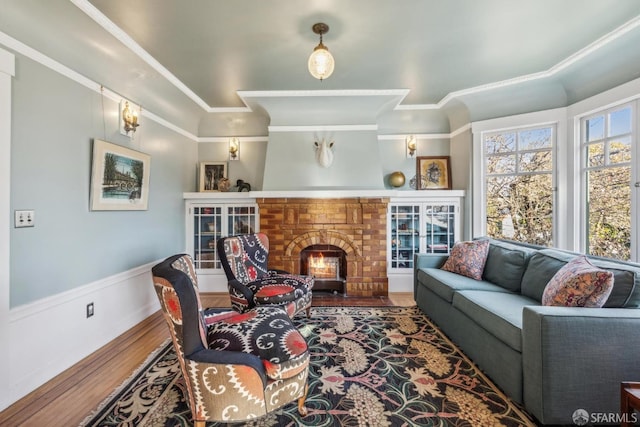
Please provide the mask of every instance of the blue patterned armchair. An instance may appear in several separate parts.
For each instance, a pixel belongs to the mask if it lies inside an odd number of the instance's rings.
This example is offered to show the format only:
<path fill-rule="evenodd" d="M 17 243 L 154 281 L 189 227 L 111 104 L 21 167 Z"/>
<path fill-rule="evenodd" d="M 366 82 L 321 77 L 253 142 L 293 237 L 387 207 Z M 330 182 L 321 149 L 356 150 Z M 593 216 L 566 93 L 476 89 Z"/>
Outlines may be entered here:
<path fill-rule="evenodd" d="M 309 318 L 314 280 L 311 276 L 294 275 L 278 270 L 268 270 L 269 241 L 264 232 L 226 237 L 219 239 L 217 243 L 217 250 L 227 278 L 232 307 L 239 312 L 244 312 L 258 306 L 267 305 L 278 305 L 284 307 L 291 318 L 304 309 Z"/>
<path fill-rule="evenodd" d="M 200 301 L 196 275 L 190 255 L 175 255 L 152 267 L 153 282 L 165 319 L 167 323 L 185 382 L 188 402 L 195 426 L 204 427 L 207 421 L 229 422 L 249 420 L 269 413 L 297 399 L 299 412 L 304 417 L 307 413 L 305 406 L 309 365 L 309 355 L 306 342 L 284 310 L 278 307 L 258 307 L 240 314 L 232 310 L 203 310 Z"/>

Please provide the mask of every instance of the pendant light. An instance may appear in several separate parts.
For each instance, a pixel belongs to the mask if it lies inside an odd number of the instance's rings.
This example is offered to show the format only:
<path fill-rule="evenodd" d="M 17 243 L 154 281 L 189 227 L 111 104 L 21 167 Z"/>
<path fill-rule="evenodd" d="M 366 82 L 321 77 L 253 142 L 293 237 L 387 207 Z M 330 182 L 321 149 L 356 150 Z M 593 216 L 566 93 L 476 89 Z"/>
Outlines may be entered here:
<path fill-rule="evenodd" d="M 314 33 L 320 36 L 320 43 L 315 47 L 313 52 L 310 56 L 308 62 L 308 69 L 312 76 L 320 80 L 327 78 L 332 74 L 335 64 L 334 58 L 322 42 L 322 36 L 329 31 L 328 25 L 321 23 L 317 23 L 313 25 L 312 29 Z"/>

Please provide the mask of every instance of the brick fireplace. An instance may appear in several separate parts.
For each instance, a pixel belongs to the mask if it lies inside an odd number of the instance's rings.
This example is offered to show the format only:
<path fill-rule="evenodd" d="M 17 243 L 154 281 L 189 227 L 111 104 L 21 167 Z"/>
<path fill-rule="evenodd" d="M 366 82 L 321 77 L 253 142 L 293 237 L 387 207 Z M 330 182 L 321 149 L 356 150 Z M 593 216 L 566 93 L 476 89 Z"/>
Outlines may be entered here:
<path fill-rule="evenodd" d="M 386 221 L 388 198 L 353 197 L 336 199 L 292 198 L 260 198 L 256 199 L 260 212 L 260 230 L 268 235 L 270 244 L 269 268 L 281 269 L 300 274 L 302 266 L 301 254 L 306 248 L 326 245 L 339 248 L 344 251 L 346 262 L 344 293 L 349 296 L 388 296 L 387 267 L 386 263 L 387 231 Z"/>

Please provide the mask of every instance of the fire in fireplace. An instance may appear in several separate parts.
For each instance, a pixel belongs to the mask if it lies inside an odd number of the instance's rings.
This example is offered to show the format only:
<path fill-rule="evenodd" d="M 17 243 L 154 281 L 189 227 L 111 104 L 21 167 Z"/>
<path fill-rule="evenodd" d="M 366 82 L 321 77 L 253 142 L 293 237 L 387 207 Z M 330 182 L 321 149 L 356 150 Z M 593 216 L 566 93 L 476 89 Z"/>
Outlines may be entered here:
<path fill-rule="evenodd" d="M 317 280 L 332 279 L 336 280 L 340 278 L 339 274 L 340 260 L 338 257 L 325 257 L 322 252 L 318 255 L 310 255 L 308 259 L 308 274 L 314 276 Z"/>
<path fill-rule="evenodd" d="M 341 248 L 331 245 L 311 245 L 303 250 L 300 254 L 301 269 L 300 270 L 302 274 L 310 275 L 315 277 L 314 291 L 331 291 L 344 293 L 345 289 L 346 275 L 346 254 Z"/>

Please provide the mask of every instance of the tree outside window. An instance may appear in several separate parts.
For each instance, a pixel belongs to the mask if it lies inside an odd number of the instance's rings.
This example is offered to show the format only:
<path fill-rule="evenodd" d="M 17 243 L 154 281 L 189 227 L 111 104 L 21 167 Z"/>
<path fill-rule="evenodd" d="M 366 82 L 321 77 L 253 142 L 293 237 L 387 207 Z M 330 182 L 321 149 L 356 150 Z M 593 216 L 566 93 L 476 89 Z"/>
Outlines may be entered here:
<path fill-rule="evenodd" d="M 486 224 L 487 233 L 490 237 L 507 239 L 545 246 L 553 246 L 553 224 L 554 192 L 553 175 L 554 127 L 543 127 L 496 132 L 483 135 L 483 144 L 485 164 Z"/>
<path fill-rule="evenodd" d="M 587 226 L 586 235 L 587 245 L 586 249 L 589 254 L 625 260 L 631 259 L 631 244 L 632 228 L 631 213 L 632 117 L 633 109 L 629 105 L 602 113 L 583 120 L 583 155 L 584 163 L 583 176 L 586 193 L 586 202 Z"/>

